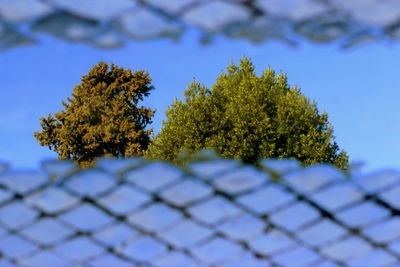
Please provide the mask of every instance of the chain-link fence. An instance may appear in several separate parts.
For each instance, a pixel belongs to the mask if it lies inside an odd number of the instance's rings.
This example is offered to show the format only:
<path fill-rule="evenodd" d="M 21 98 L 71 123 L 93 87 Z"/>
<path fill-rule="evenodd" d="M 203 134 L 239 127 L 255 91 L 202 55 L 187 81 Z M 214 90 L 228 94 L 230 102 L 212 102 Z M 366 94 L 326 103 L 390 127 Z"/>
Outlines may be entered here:
<path fill-rule="evenodd" d="M 294 44 L 305 39 L 315 42 L 330 42 L 338 40 L 341 47 L 347 48 L 383 39 L 396 40 L 400 37 L 400 2 L 396 0 L 295 0 L 200 0 L 95 0 L 0 0 L 0 50 L 37 42 L 39 34 L 45 33 L 67 41 L 80 42 L 103 48 L 118 48 L 130 39 L 143 40 L 166 37 L 178 40 L 188 28 L 196 28 L 202 33 L 201 42 L 209 43 L 216 34 L 232 38 L 243 38 L 255 42 L 262 42 L 272 39 L 279 40 L 289 44 Z"/>
<path fill-rule="evenodd" d="M 236 161 L 218 159 L 192 163 L 183 169 L 161 162 L 148 162 L 139 158 L 122 160 L 101 159 L 93 169 L 77 170 L 70 161 L 49 161 L 43 164 L 43 173 L 13 172 L 2 166 L 0 176 L 0 266 L 166 266 L 174 267 L 183 266 L 372 266 L 398 266 L 400 258 L 400 171 L 390 170 L 346 178 L 343 173 L 328 165 L 300 168 L 297 161 L 284 161 L 264 160 L 261 169 L 243 165 Z"/>

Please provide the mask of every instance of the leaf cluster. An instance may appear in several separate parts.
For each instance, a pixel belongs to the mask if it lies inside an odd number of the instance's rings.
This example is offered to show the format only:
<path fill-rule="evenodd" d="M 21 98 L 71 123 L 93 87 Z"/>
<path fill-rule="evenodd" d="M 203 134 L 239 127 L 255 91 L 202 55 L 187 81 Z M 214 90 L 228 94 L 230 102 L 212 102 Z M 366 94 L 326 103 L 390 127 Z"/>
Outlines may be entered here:
<path fill-rule="evenodd" d="M 49 114 L 47 118 L 41 118 L 42 131 L 33 133 L 42 146 L 46 146 L 58 153 L 61 160 L 69 159 L 74 161 L 81 167 L 88 167 L 93 165 L 95 158 L 100 156 L 125 157 L 137 155 L 142 155 L 148 146 L 152 129 L 145 129 L 150 122 L 155 111 L 145 107 L 139 107 L 138 104 L 153 88 L 149 74 L 143 70 L 134 72 L 118 67 L 113 64 L 109 65 L 101 61 L 90 70 L 88 74 L 82 77 L 81 83 L 74 88 L 72 98 L 67 98 L 70 103 L 61 102 L 66 109 L 53 115 Z"/>
<path fill-rule="evenodd" d="M 345 151 L 339 151 L 339 147 L 334 140 L 333 129 L 328 120 L 328 115 L 324 113 L 320 114 L 314 101 L 312 102 L 301 93 L 299 88 L 289 86 L 286 75 L 282 73 L 278 75 L 270 68 L 263 72 L 259 78 L 255 73 L 254 67 L 249 59 L 243 58 L 238 65 L 232 64 L 217 79 L 215 84 L 209 89 L 200 83 L 193 81 L 184 93 L 185 101 L 175 100 L 166 112 L 167 118 L 160 133 L 154 138 L 145 154 L 147 158 L 170 161 L 178 163 L 178 154 L 183 151 L 194 153 L 202 149 L 212 148 L 226 158 L 241 158 L 245 163 L 257 164 L 258 159 L 265 158 L 291 158 L 299 160 L 303 165 L 310 165 L 320 163 L 331 163 L 342 169 L 348 169 L 348 157 Z"/>

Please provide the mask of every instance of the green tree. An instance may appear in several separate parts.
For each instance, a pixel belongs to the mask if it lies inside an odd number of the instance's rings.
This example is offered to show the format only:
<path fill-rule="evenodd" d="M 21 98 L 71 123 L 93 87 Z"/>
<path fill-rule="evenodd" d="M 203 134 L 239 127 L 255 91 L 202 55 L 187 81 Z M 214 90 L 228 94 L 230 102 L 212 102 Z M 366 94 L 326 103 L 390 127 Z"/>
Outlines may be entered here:
<path fill-rule="evenodd" d="M 163 122 L 163 127 L 158 135 L 153 138 L 146 154 L 147 158 L 171 161 L 178 163 L 178 154 L 183 151 L 194 153 L 202 149 L 211 148 L 226 158 L 240 158 L 245 162 L 257 165 L 257 160 L 261 158 L 291 158 L 299 160 L 304 165 L 311 165 L 317 163 L 331 163 L 344 170 L 348 168 L 348 157 L 344 151 L 339 152 L 339 147 L 334 141 L 333 130 L 330 124 L 326 113 L 319 114 L 315 101 L 311 103 L 301 92 L 297 87 L 290 88 L 285 74 L 276 75 L 272 69 L 268 68 L 260 77 L 256 76 L 253 65 L 249 59 L 243 57 L 239 66 L 232 64 L 227 69 L 227 73 L 222 73 L 217 79 L 211 90 L 196 81 L 192 82 L 184 93 L 185 102 L 176 100 L 166 111 L 167 120 Z"/>
<path fill-rule="evenodd" d="M 101 61 L 91 69 L 88 75 L 82 76 L 80 84 L 73 88 L 72 98 L 67 97 L 69 104 L 62 101 L 65 110 L 54 114 L 54 117 L 49 114 L 47 118 L 40 118 L 43 132 L 35 132 L 34 136 L 42 146 L 47 146 L 59 154 L 58 158 L 62 160 L 71 159 L 83 168 L 93 166 L 95 158 L 102 156 L 112 157 L 126 157 L 142 155 L 148 146 L 152 129 L 144 129 L 150 123 L 155 111 L 145 107 L 138 107 L 138 103 L 144 96 L 148 96 L 153 88 L 149 74 L 143 70 L 134 72 L 118 67 L 113 64 L 109 65 Z"/>

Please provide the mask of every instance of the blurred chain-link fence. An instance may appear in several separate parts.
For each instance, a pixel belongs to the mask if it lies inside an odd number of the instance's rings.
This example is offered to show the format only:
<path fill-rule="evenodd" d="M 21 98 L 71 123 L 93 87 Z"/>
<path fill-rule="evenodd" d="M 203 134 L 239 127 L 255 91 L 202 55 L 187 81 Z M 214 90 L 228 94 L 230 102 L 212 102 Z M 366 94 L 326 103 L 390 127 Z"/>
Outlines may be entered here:
<path fill-rule="evenodd" d="M 400 1 L 396 0 L 277 0 L 131 0 L 17 0 L 0 0 L 0 51 L 20 45 L 36 43 L 38 34 L 44 33 L 69 41 L 83 42 L 97 47 L 108 48 L 118 48 L 131 39 L 142 40 L 167 37 L 177 40 L 190 26 L 198 29 L 202 34 L 201 42 L 208 43 L 213 36 L 218 34 L 233 38 L 242 38 L 257 42 L 263 42 L 273 38 L 293 45 L 305 39 L 315 42 L 330 42 L 338 40 L 340 47 L 347 48 L 379 40 L 397 40 L 400 35 Z"/>
<path fill-rule="evenodd" d="M 138 158 L 122 160 L 101 159 L 93 169 L 77 170 L 69 161 L 50 161 L 43 163 L 43 172 L 33 173 L 8 171 L 5 167 L 0 170 L 0 266 L 59 266 L 158 266 L 183 267 L 192 266 L 356 266 L 398 266 L 400 255 L 400 171 L 390 170 L 346 178 L 343 173 L 328 165 L 300 168 L 297 161 L 284 161 L 264 160 L 261 169 L 242 165 L 236 161 L 218 159 L 192 163 L 184 170 L 162 162 L 148 162 Z"/>

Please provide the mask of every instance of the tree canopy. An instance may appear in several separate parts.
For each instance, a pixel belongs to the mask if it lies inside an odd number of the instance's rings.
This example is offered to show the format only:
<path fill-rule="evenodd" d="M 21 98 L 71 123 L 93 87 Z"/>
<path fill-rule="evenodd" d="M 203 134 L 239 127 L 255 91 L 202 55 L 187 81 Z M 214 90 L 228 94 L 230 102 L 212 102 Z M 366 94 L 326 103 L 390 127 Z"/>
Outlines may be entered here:
<path fill-rule="evenodd" d="M 100 62 L 91 69 L 88 74 L 83 76 L 80 84 L 73 88 L 72 98 L 66 97 L 70 103 L 61 102 L 65 109 L 53 116 L 49 114 L 47 118 L 40 118 L 42 131 L 33 133 L 42 146 L 47 146 L 59 154 L 58 158 L 62 160 L 69 159 L 77 163 L 79 167 L 89 167 L 93 165 L 95 158 L 102 156 L 126 157 L 142 155 L 148 146 L 152 129 L 145 129 L 156 111 L 142 106 L 138 108 L 138 102 L 143 100 L 143 96 L 148 96 L 153 88 L 149 74 L 142 70 L 134 72 L 130 70 Z"/>
<path fill-rule="evenodd" d="M 166 113 L 167 118 L 159 134 L 152 139 L 146 154 L 148 158 L 178 162 L 178 154 L 183 151 L 193 153 L 202 149 L 211 148 L 226 158 L 241 158 L 244 162 L 256 164 L 259 158 L 291 158 L 299 160 L 304 165 L 310 165 L 318 163 L 331 163 L 342 169 L 348 169 L 348 157 L 345 151 L 340 151 L 338 146 L 334 139 L 332 126 L 328 121 L 328 116 L 325 112 L 320 114 L 314 101 L 312 102 L 301 93 L 299 87 L 289 87 L 286 74 L 282 73 L 277 75 L 270 67 L 257 78 L 254 67 L 249 58 L 243 58 L 238 65 L 233 64 L 227 67 L 227 72 L 220 74 L 213 86 L 209 89 L 200 83 L 193 81 L 184 93 L 185 101 L 177 100 L 169 107 Z"/>

